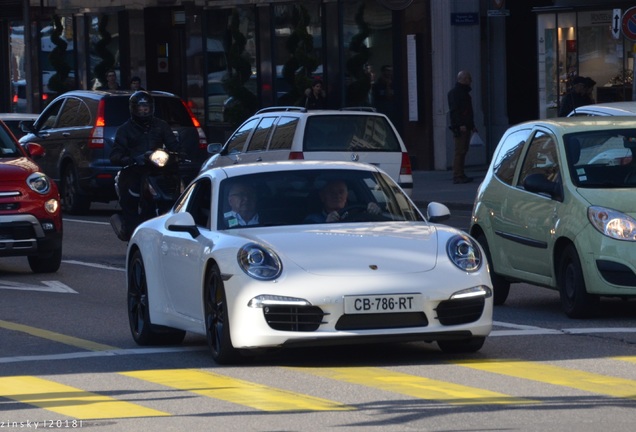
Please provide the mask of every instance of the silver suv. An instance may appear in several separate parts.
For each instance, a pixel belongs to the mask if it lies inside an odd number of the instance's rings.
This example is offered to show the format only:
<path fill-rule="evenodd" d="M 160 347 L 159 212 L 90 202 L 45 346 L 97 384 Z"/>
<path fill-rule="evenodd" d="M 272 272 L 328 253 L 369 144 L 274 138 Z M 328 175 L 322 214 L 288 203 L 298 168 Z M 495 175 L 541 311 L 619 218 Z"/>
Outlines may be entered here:
<path fill-rule="evenodd" d="M 387 117 L 371 109 L 313 110 L 297 107 L 271 107 L 260 110 L 241 125 L 231 136 L 225 144 L 210 144 L 207 152 L 213 154 L 203 165 L 201 170 L 228 165 L 267 161 L 300 159 L 311 160 L 352 161 L 367 163 L 377 166 L 386 172 L 410 195 L 413 185 L 411 164 L 406 148 L 396 129 Z"/>

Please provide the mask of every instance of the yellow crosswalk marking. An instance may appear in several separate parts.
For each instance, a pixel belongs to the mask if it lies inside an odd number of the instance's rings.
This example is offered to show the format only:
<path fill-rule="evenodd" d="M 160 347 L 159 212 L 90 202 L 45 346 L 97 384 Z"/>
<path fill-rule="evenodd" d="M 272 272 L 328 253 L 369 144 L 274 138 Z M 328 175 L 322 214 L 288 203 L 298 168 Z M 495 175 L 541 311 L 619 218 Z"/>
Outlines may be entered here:
<path fill-rule="evenodd" d="M 338 411 L 353 410 L 354 408 L 336 402 L 253 383 L 210 372 L 188 369 L 178 370 L 157 370 L 122 372 L 120 374 L 178 389 L 188 391 L 208 397 L 214 398 L 250 407 L 264 411 Z"/>
<path fill-rule="evenodd" d="M 613 359 L 617 360 L 624 361 L 632 363 L 636 363 L 636 356 L 621 356 L 617 357 L 613 357 Z"/>
<path fill-rule="evenodd" d="M 520 404 L 537 403 L 537 401 L 514 397 L 504 394 L 462 385 L 401 373 L 379 368 L 367 367 L 337 368 L 314 368 L 294 367 L 289 369 L 296 370 L 318 376 L 361 385 L 427 400 L 436 400 L 458 405 L 493 404 Z"/>
<path fill-rule="evenodd" d="M 78 419 L 97 419 L 166 416 L 170 414 L 94 393 L 88 392 L 52 381 L 30 376 L 14 376 L 12 377 L 0 377 L 0 396 L 42 408 L 56 413 Z"/>
<path fill-rule="evenodd" d="M 478 370 L 545 383 L 572 388 L 589 392 L 621 398 L 636 399 L 636 381 L 577 370 L 532 362 L 512 360 L 467 360 L 459 362 L 452 362 L 455 364 Z"/>

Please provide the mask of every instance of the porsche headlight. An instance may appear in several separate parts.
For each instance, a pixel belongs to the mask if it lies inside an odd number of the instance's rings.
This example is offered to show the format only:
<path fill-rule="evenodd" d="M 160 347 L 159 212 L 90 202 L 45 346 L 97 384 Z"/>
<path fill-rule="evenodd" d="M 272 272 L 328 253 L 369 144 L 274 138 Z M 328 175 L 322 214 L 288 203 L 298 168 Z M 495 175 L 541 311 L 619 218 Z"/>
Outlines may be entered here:
<path fill-rule="evenodd" d="M 469 272 L 475 272 L 480 268 L 482 260 L 480 250 L 478 246 L 470 237 L 461 235 L 455 235 L 447 242 L 447 253 L 451 261 L 460 269 Z"/>
<path fill-rule="evenodd" d="M 619 211 L 597 206 L 592 206 L 588 208 L 588 219 L 595 228 L 604 235 L 615 239 L 629 241 L 636 241 L 636 220 L 633 218 Z"/>
<path fill-rule="evenodd" d="M 243 246 L 239 251 L 237 257 L 239 265 L 244 272 L 255 279 L 262 280 L 272 280 L 278 277 L 282 271 L 282 264 L 278 256 L 272 251 L 260 245 L 254 243 L 250 243 Z"/>
<path fill-rule="evenodd" d="M 51 185 L 49 178 L 45 174 L 38 172 L 29 175 L 26 181 L 28 186 L 34 191 L 40 194 L 45 195 L 50 191 Z"/>
<path fill-rule="evenodd" d="M 150 156 L 149 158 L 156 166 L 160 167 L 164 167 L 167 163 L 169 158 L 169 154 L 165 151 L 161 149 L 156 149 L 158 150 L 153 151 Z"/>

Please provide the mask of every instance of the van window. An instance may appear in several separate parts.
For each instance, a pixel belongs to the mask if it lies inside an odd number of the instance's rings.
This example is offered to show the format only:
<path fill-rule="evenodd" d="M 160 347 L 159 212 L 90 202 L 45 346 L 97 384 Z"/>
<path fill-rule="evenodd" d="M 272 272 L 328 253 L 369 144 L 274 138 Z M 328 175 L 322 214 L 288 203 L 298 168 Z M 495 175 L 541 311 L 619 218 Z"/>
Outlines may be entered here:
<path fill-rule="evenodd" d="M 243 124 L 231 137 L 226 144 L 225 150 L 229 154 L 241 153 L 246 142 L 252 130 L 256 125 L 258 119 L 254 118 Z"/>
<path fill-rule="evenodd" d="M 358 115 L 345 116 L 341 115 L 329 116 L 313 116 L 308 118 L 305 133 L 304 151 L 397 151 L 401 151 L 399 142 L 391 126 L 385 118 L 380 116 Z"/>
<path fill-rule="evenodd" d="M 273 124 L 277 117 L 264 117 L 260 122 L 256 128 L 253 135 L 248 147 L 247 151 L 261 151 L 266 149 L 268 140 Z"/>
<path fill-rule="evenodd" d="M 298 118 L 292 117 L 282 116 L 279 120 L 273 134 L 269 148 L 271 150 L 278 150 L 291 149 L 297 125 L 298 125 Z"/>

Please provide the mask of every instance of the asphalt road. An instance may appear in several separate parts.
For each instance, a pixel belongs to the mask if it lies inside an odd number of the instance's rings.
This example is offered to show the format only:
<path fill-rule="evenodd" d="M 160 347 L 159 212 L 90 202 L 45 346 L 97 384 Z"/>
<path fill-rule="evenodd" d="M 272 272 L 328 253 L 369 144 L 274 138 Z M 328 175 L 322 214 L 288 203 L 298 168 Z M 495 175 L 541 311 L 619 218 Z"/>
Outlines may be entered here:
<path fill-rule="evenodd" d="M 172 347 L 138 347 L 128 331 L 124 266 L 125 244 L 117 240 L 106 221 L 113 208 L 101 208 L 84 217 L 65 217 L 65 253 L 60 271 L 49 275 L 32 275 L 24 258 L 0 258 L 0 430 L 15 430 L 43 427 L 105 431 L 140 430 L 317 431 L 337 429 L 350 431 L 447 431 L 451 430 L 580 431 L 632 431 L 636 415 L 636 313 L 633 302 L 608 300 L 596 319 L 580 321 L 567 319 L 560 311 L 557 292 L 525 284 L 514 284 L 507 305 L 495 308 L 495 329 L 480 352 L 470 355 L 444 355 L 434 344 L 420 343 L 286 350 L 272 352 L 249 359 L 242 365 L 221 367 L 212 362 L 203 337 L 188 335 L 183 345 Z M 467 228 L 467 216 L 454 211 L 449 224 Z"/>

